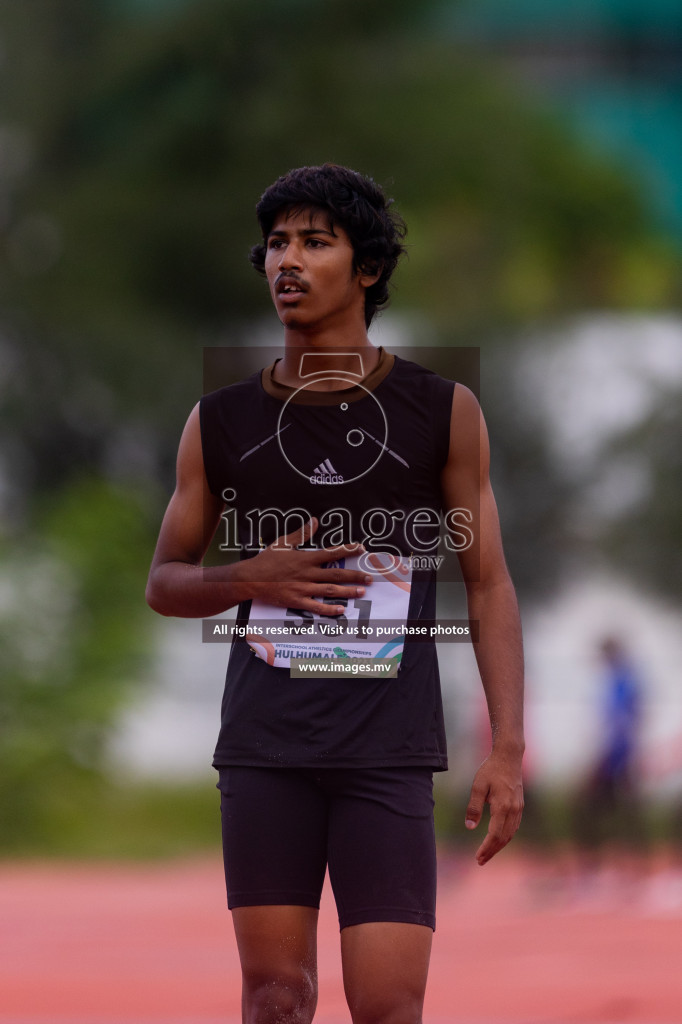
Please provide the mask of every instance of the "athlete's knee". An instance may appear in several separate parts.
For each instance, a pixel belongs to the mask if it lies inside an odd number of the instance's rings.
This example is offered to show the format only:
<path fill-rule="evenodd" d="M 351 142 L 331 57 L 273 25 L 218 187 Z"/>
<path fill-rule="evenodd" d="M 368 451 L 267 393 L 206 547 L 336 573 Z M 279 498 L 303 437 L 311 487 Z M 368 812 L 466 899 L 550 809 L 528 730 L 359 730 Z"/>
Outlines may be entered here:
<path fill-rule="evenodd" d="M 256 976 L 245 974 L 243 979 L 244 991 L 245 1021 L 249 1024 L 311 1024 L 317 1001 L 317 980 L 315 970 L 302 967 L 298 972 L 272 977 Z"/>

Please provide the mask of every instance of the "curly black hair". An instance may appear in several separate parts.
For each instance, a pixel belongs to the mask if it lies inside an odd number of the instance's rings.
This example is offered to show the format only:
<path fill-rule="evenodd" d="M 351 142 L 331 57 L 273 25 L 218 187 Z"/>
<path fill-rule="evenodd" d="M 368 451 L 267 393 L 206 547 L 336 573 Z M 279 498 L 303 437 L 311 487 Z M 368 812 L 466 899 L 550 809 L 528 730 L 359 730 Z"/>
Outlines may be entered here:
<path fill-rule="evenodd" d="M 365 319 L 367 328 L 378 311 L 389 302 L 388 283 L 401 255 L 406 250 L 402 243 L 406 233 L 406 226 L 399 214 L 391 208 L 393 202 L 372 179 L 343 166 L 327 163 L 323 165 L 297 168 L 282 176 L 265 191 L 257 204 L 256 211 L 264 242 L 252 247 L 250 261 L 256 270 L 264 276 L 267 239 L 277 216 L 282 210 L 319 209 L 327 213 L 332 223 L 341 226 L 348 235 L 354 250 L 353 270 L 368 274 L 380 273 L 378 280 L 365 291 Z"/>

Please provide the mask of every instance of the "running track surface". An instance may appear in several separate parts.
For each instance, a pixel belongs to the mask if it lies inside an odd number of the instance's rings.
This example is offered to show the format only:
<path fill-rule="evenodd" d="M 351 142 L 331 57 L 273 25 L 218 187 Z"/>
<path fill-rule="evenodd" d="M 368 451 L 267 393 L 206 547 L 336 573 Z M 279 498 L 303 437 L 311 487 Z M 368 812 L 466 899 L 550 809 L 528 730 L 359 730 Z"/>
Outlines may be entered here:
<path fill-rule="evenodd" d="M 682 871 L 674 864 L 629 881 L 603 870 L 599 884 L 569 882 L 549 860 L 532 859 L 508 849 L 482 869 L 470 860 L 441 857 L 438 918 L 424 1019 L 427 1024 L 678 1024 L 682 1021 Z M 237 954 L 225 901 L 220 855 L 209 859 L 148 865 L 0 864 L 0 1024 L 235 1024 L 239 1021 L 240 986 Z M 338 930 L 331 892 L 325 888 L 320 920 L 319 945 L 320 998 L 316 1020 L 320 1024 L 348 1022 L 340 977 Z"/>

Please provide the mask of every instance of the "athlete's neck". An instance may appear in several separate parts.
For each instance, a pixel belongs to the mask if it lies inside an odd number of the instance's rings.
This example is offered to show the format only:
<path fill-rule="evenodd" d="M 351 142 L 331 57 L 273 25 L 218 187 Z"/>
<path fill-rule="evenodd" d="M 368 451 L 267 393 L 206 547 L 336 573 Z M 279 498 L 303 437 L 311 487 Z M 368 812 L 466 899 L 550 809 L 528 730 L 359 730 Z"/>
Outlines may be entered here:
<path fill-rule="evenodd" d="M 361 381 L 376 367 L 380 359 L 380 352 L 365 336 L 364 343 L 354 345 L 334 343 L 323 345 L 303 343 L 300 338 L 296 344 L 287 338 L 283 357 L 274 365 L 273 378 L 279 383 L 298 388 L 319 374 L 321 379 L 315 381 L 314 390 L 325 391 L 337 390 L 341 387 L 340 378 L 347 380 L 349 384 Z"/>

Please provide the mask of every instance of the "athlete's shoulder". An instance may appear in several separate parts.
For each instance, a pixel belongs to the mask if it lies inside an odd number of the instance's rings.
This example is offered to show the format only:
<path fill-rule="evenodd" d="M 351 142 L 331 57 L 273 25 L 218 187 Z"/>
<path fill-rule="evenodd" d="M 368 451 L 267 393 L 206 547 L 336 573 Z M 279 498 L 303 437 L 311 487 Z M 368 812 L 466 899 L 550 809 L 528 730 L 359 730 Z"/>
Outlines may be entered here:
<path fill-rule="evenodd" d="M 417 378 L 421 377 L 425 377 L 445 379 L 434 371 L 415 361 L 403 357 L 396 354 L 394 357 L 394 371 L 401 376 Z"/>
<path fill-rule="evenodd" d="M 449 420 L 450 409 L 452 404 L 453 392 L 457 387 L 455 381 L 447 378 L 417 362 L 396 356 L 392 378 L 393 386 L 402 393 L 409 393 L 415 401 L 419 402 L 434 415 L 438 414 L 439 418 Z"/>
<path fill-rule="evenodd" d="M 422 383 L 426 386 L 437 387 L 445 387 L 451 390 L 455 385 L 455 381 L 442 375 L 418 362 L 396 355 L 394 363 L 394 376 L 402 383 L 409 384 Z"/>

